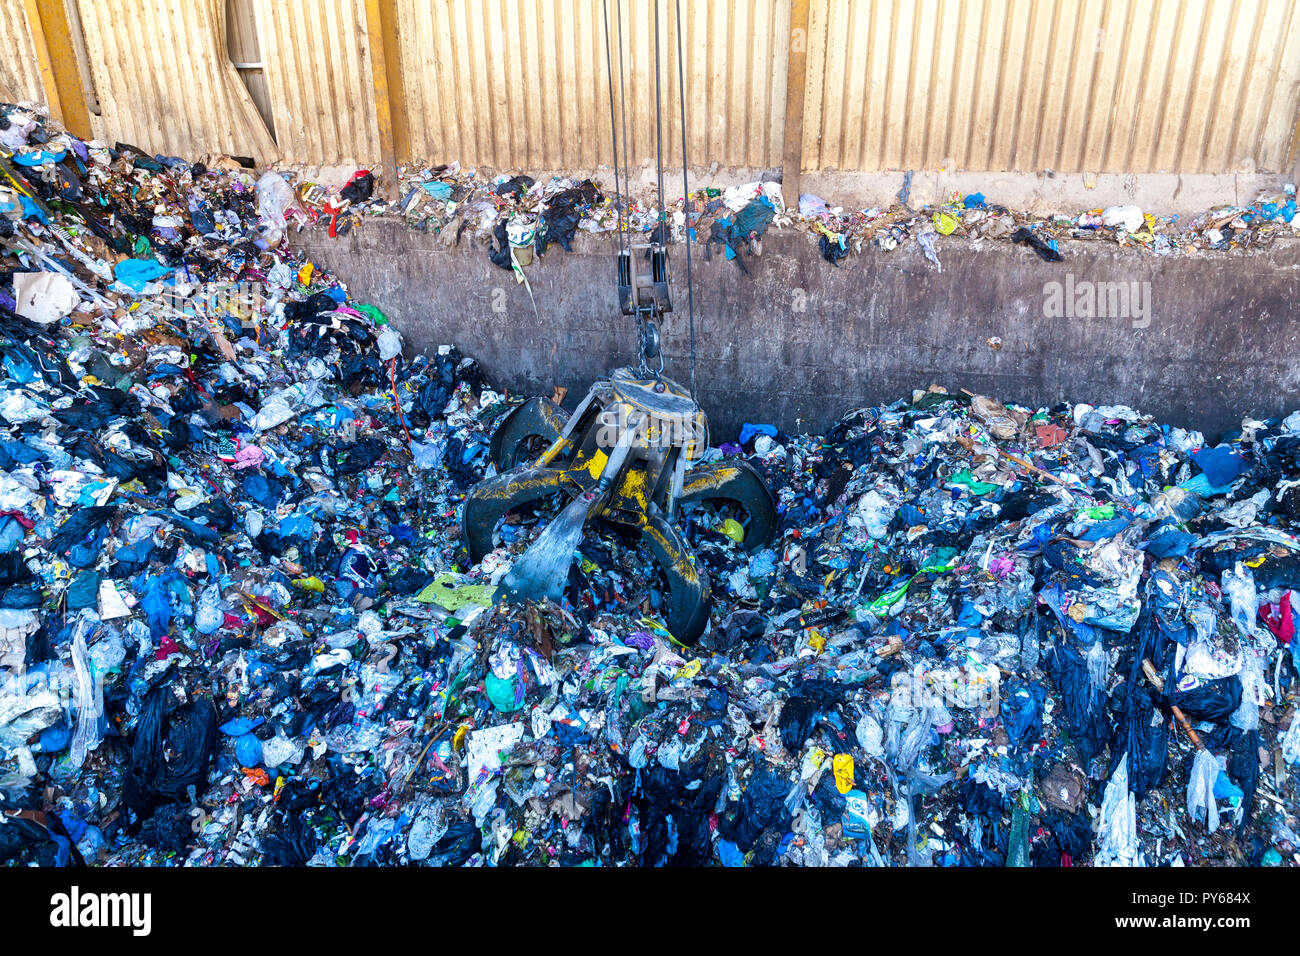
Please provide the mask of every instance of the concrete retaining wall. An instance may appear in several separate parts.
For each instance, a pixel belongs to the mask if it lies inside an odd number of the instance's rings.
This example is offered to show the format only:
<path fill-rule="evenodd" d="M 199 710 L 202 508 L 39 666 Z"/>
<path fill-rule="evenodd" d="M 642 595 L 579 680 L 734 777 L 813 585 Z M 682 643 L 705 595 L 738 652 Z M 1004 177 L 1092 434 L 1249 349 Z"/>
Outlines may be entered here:
<path fill-rule="evenodd" d="M 1170 422 L 1215 433 L 1238 424 L 1243 414 L 1270 416 L 1300 407 L 1300 242 L 1282 241 L 1263 253 L 1157 257 L 1104 242 L 1065 242 L 1063 263 L 1044 263 L 1027 248 L 1000 242 L 972 246 L 966 239 L 938 240 L 941 272 L 913 244 L 889 254 L 870 249 L 831 267 L 805 233 L 769 233 L 761 257 L 747 260 L 749 277 L 715 251 L 711 262 L 695 255 L 697 382 L 715 441 L 726 440 L 745 421 L 772 422 L 784 429 L 822 429 L 852 407 L 893 401 L 933 382 L 1035 406 L 1063 400 L 1130 404 Z M 389 315 L 414 350 L 451 342 L 480 360 L 492 383 L 532 395 L 565 385 L 576 400 L 597 376 L 636 357 L 632 322 L 617 313 L 612 239 L 581 234 L 569 255 L 555 245 L 527 271 L 536 302 L 536 316 L 527 291 L 466 235 L 456 247 L 394 221 L 371 220 L 336 241 L 317 230 L 295 236 L 295 245 L 339 275 L 356 298 L 373 303 Z M 679 246 L 669 269 L 677 311 L 664 322 L 665 375 L 686 382 L 689 376 L 684 257 Z M 1132 293 L 1126 315 L 1085 318 L 1089 290 L 1113 309 L 1108 283 L 1123 283 Z"/>

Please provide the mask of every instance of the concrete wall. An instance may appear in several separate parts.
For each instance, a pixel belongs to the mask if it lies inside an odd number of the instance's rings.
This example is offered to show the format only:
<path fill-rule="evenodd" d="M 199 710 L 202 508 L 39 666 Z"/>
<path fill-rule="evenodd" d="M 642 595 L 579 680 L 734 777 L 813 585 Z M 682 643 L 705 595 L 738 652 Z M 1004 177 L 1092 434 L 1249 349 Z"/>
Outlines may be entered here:
<path fill-rule="evenodd" d="M 715 443 L 733 437 L 742 421 L 773 422 L 784 429 L 823 429 L 845 411 L 867 404 L 887 403 L 936 382 L 1034 406 L 1063 400 L 1130 404 L 1170 422 L 1215 433 L 1238 424 L 1245 413 L 1265 417 L 1300 408 L 1300 318 L 1293 307 L 1300 293 L 1300 242 L 1280 241 L 1267 253 L 1162 257 L 1101 242 L 1064 242 L 1062 264 L 1045 263 L 1023 246 L 938 239 L 941 272 L 913 244 L 889 254 L 872 249 L 830 266 L 806 233 L 769 233 L 747 277 L 715 252 L 711 262 L 695 256 L 697 383 Z M 370 220 L 345 237 L 331 241 L 322 230 L 302 233 L 293 241 L 316 261 L 334 270 L 357 298 L 381 307 L 416 350 L 450 342 L 479 359 L 495 385 L 532 394 L 567 385 L 575 401 L 600 374 L 636 358 L 631 320 L 617 314 L 612 239 L 580 234 L 570 255 L 556 246 L 527 270 L 538 310 L 535 317 L 528 292 L 466 235 L 456 247 L 392 221 Z M 1062 300 L 1071 274 L 1076 301 L 1085 283 L 1139 283 L 1147 317 L 1051 318 L 1044 316 L 1048 282 L 1060 282 Z M 686 382 L 689 374 L 684 255 L 669 264 L 677 309 L 662 329 L 668 376 Z"/>

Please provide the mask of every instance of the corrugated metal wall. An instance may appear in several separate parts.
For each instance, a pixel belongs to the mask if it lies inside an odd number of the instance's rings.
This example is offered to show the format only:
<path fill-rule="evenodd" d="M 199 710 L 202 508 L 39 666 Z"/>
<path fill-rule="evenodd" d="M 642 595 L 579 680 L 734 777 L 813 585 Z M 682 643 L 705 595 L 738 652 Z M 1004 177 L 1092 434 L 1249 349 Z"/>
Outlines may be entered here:
<path fill-rule="evenodd" d="M 588 168 L 611 160 L 608 87 L 603 2 L 594 0 L 400 0 L 399 34 L 413 152 L 423 159 L 539 169 Z M 759 167 L 780 164 L 785 96 L 789 4 L 783 0 L 682 0 L 690 154 L 693 159 Z M 625 90 L 615 89 L 615 103 L 627 102 L 628 158 L 635 164 L 654 159 L 654 25 L 652 0 L 610 1 L 609 9 L 615 76 L 620 11 L 623 19 Z M 662 115 L 670 162 L 679 164 L 681 133 L 675 3 L 660 1 Z"/>
<path fill-rule="evenodd" d="M 0 49 L 4 50 L 0 58 L 0 99 L 6 102 L 33 102 L 45 104 L 46 99 L 40 76 L 39 67 L 28 23 L 24 0 L 0 0 Z"/>
<path fill-rule="evenodd" d="M 1300 103 L 1300 18 L 1292 0 L 816 0 L 810 15 L 809 87 L 804 140 L 804 168 L 854 170 L 897 169 L 1044 170 L 1110 172 L 1219 172 L 1251 167 L 1281 169 L 1289 162 Z"/>
<path fill-rule="evenodd" d="M 102 113 L 91 121 L 97 137 L 109 141 L 122 140 L 147 150 L 194 157 L 214 151 L 266 160 L 274 157 L 277 150 L 228 56 L 225 46 L 224 5 L 220 0 L 79 0 L 78 6 Z"/>
<path fill-rule="evenodd" d="M 308 164 L 369 163 L 378 160 L 379 150 L 371 67 L 364 6 L 361 0 L 257 0 L 256 11 L 263 59 L 267 75 L 277 142 L 285 162 Z"/>
<path fill-rule="evenodd" d="M 940 169 L 1113 172 L 1220 172 L 1287 168 L 1295 161 L 1300 96 L 1300 0 L 811 0 L 804 107 L 805 170 Z M 364 0 L 243 0 L 229 9 L 256 13 L 233 34 L 256 30 L 275 140 L 234 71 L 224 28 L 225 0 L 77 0 L 102 110 L 96 132 L 161 152 L 195 154 L 221 150 L 305 164 L 374 163 L 379 146 Z M 398 42 L 413 159 L 530 170 L 587 169 L 610 161 L 610 140 L 602 0 L 396 0 Z M 682 0 L 689 117 L 688 148 L 692 163 L 772 168 L 781 164 L 791 6 L 789 0 Z M 629 158 L 635 165 L 653 159 L 653 0 L 608 0 L 614 20 L 623 11 Z M 10 98 L 29 98 L 41 92 L 22 0 L 0 0 L 0 89 Z M 663 112 L 668 164 L 680 163 L 675 1 L 661 0 Z"/>

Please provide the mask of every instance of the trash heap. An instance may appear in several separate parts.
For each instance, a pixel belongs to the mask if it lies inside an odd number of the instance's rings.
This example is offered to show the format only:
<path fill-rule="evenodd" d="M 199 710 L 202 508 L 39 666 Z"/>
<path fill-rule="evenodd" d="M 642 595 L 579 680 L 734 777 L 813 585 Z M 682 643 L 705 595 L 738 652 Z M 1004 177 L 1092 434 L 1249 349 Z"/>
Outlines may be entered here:
<path fill-rule="evenodd" d="M 288 184 L 217 157 L 199 165 L 86 143 L 35 125 L 10 142 L 0 230 L 0 418 L 0 861 L 8 864 L 845 865 L 1297 864 L 1296 765 L 1300 755 L 1292 645 L 1300 563 L 1300 415 L 1244 425 L 1215 444 L 1121 406 L 1064 405 L 1034 410 L 931 386 L 888 406 L 852 411 L 823 436 L 793 435 L 756 423 L 708 454 L 747 457 L 765 476 L 780 505 L 781 529 L 769 548 L 745 553 L 743 515 L 699 507 L 682 524 L 715 590 L 713 622 L 697 647 L 680 647 L 663 628 L 664 593 L 647 555 L 613 532 L 584 538 L 563 603 L 498 604 L 494 587 L 548 520 L 546 511 L 511 515 L 484 561 L 465 566 L 458 515 L 466 489 L 492 472 L 487 446 L 496 421 L 521 398 L 492 391 L 474 362 L 451 347 L 408 360 L 386 317 L 283 247 Z"/>
<path fill-rule="evenodd" d="M 706 259 L 719 252 L 748 274 L 746 260 L 762 254 L 762 241 L 769 228 L 799 230 L 818 243 L 823 260 L 833 265 L 871 249 L 888 253 L 915 244 L 937 270 L 942 271 L 939 250 L 949 237 L 974 243 L 1010 241 L 1048 261 L 1062 261 L 1068 241 L 1107 242 L 1135 253 L 1162 256 L 1232 251 L 1251 252 L 1267 249 L 1279 238 L 1300 235 L 1300 220 L 1294 183 L 1261 193 L 1249 205 L 1220 204 L 1195 217 L 1157 216 L 1129 203 L 1043 216 L 997 204 L 982 193 L 954 193 L 945 203 L 912 205 L 910 173 L 895 202 L 886 207 L 845 208 L 808 193 L 787 205 L 779 181 L 763 181 L 702 187 L 691 194 L 689 222 L 684 197 L 666 201 L 662 217 L 656 196 L 647 188 L 624 197 L 623 223 L 635 236 L 701 243 Z M 331 236 L 342 235 L 369 216 L 398 215 L 413 229 L 437 234 L 446 246 L 454 246 L 469 238 L 485 246 L 493 263 L 518 275 L 555 244 L 569 252 L 576 232 L 607 233 L 618 229 L 618 207 L 592 181 L 557 177 L 538 181 L 527 175 L 493 174 L 452 164 L 401 168 L 398 199 L 391 203 L 375 192 L 373 173 L 359 169 L 343 188 L 332 194 L 318 183 L 301 182 L 290 195 L 298 199 L 289 212 L 300 228 L 325 227 Z"/>
<path fill-rule="evenodd" d="M 1220 205 L 1183 222 L 1180 216 L 1156 216 L 1130 204 L 1095 208 L 1075 214 L 1034 215 L 993 203 L 981 193 L 954 194 L 948 202 L 913 209 L 908 205 L 906 185 L 900 195 L 900 201 L 887 208 L 851 210 L 830 206 L 817 195 L 801 195 L 799 202 L 800 225 L 816 235 L 825 260 L 834 264 L 850 253 L 873 247 L 887 253 L 914 241 L 932 264 L 942 271 L 936 244 L 940 237 L 956 236 L 974 242 L 1005 241 L 1024 246 L 1046 261 L 1062 261 L 1062 241 L 1112 242 L 1120 247 L 1159 256 L 1195 254 L 1207 251 L 1256 251 L 1269 248 L 1278 238 L 1300 233 L 1294 184 L 1286 184 L 1279 191 L 1261 194 L 1249 205 Z"/>
<path fill-rule="evenodd" d="M 398 188 L 399 199 L 390 202 L 376 190 L 375 171 L 357 170 L 345 185 L 333 193 L 321 184 L 300 179 L 296 169 L 281 172 L 288 182 L 297 182 L 283 194 L 286 201 L 283 211 L 296 228 L 325 228 L 331 238 L 345 235 L 367 218 L 381 215 L 398 216 L 415 230 L 437 234 L 446 245 L 455 246 L 467 235 L 488 247 L 493 263 L 511 270 L 511 250 L 520 266 L 531 264 L 534 254 L 542 257 L 553 244 L 568 252 L 578 229 L 594 232 L 615 230 L 617 211 L 592 181 L 555 177 L 541 182 L 525 175 L 481 176 L 477 170 L 462 171 L 458 163 L 417 169 L 403 167 Z M 647 218 L 642 212 L 637 223 Z"/>

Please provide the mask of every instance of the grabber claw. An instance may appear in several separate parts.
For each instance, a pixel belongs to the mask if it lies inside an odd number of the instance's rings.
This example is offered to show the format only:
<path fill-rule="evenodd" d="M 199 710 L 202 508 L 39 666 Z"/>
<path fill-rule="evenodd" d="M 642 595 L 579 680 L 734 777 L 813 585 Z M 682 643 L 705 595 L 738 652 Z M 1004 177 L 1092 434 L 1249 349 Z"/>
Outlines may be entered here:
<path fill-rule="evenodd" d="M 489 448 L 490 459 L 502 473 L 537 457 L 539 451 L 549 445 L 562 434 L 570 413 L 548 398 L 536 397 L 510 411 L 493 434 Z"/>
<path fill-rule="evenodd" d="M 666 577 L 668 585 L 666 624 L 670 633 L 683 644 L 693 645 L 703 633 L 708 623 L 711 606 L 711 587 L 707 574 L 695 564 L 692 551 L 677 528 L 657 514 L 649 514 L 642 530 L 642 537 Z"/>
<path fill-rule="evenodd" d="M 692 468 L 708 445 L 706 417 L 687 389 L 659 375 L 623 367 L 595 384 L 572 415 L 549 399 L 536 398 L 511 412 L 493 437 L 489 453 L 502 473 L 475 486 L 466 498 L 461 526 L 471 561 L 476 562 L 492 549 L 495 526 L 508 512 L 527 503 L 563 494 L 569 500 L 502 579 L 500 595 L 508 600 L 562 597 L 572 559 L 588 521 L 599 520 L 637 532 L 665 576 L 668 591 L 665 612 L 668 629 L 680 643 L 694 643 L 707 628 L 711 603 L 710 583 L 674 522 L 681 505 L 707 501 L 735 503 L 745 512 L 745 547 L 752 551 L 768 542 L 777 522 L 772 498 L 758 473 L 746 463 L 712 463 Z"/>
<path fill-rule="evenodd" d="M 511 511 L 531 502 L 540 502 L 572 491 L 566 481 L 564 470 L 547 468 L 519 468 L 504 473 L 475 485 L 466 496 L 462 517 L 462 532 L 471 563 L 476 563 L 493 549 L 493 536 L 498 522 Z"/>
<path fill-rule="evenodd" d="M 770 492 L 760 475 L 747 461 L 715 461 L 699 465 L 687 472 L 679 501 L 682 505 L 716 500 L 736 503 L 745 511 L 746 517 L 741 523 L 745 530 L 743 546 L 747 551 L 757 551 L 769 542 L 776 528 L 777 519 L 775 506 Z"/>

